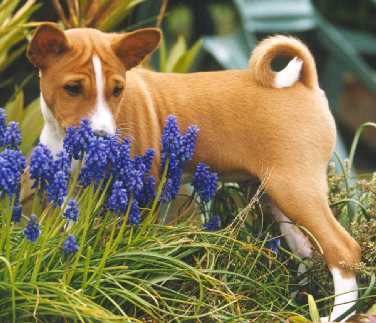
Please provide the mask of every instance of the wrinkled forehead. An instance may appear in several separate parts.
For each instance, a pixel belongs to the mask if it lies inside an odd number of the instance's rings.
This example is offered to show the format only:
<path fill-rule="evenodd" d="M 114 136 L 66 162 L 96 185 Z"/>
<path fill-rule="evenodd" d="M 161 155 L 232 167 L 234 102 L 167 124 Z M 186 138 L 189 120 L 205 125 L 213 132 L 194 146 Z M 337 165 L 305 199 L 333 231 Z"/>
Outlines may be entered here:
<path fill-rule="evenodd" d="M 109 73 L 121 73 L 125 72 L 124 66 L 115 54 L 111 46 L 112 35 L 110 34 L 103 33 L 97 30 L 86 28 L 81 28 L 79 29 L 72 29 L 65 32 L 65 33 L 72 49 L 63 55 L 51 66 L 53 70 L 61 72 L 75 72 L 79 71 L 93 75 L 95 72 L 94 63 L 99 61 L 104 72 Z"/>

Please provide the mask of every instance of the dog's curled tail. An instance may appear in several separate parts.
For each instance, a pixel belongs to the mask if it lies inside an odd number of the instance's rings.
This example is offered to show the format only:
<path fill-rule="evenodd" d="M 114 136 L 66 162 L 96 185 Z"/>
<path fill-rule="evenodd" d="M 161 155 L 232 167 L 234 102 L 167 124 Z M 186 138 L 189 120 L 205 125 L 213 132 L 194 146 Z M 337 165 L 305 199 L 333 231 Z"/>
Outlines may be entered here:
<path fill-rule="evenodd" d="M 283 88 L 292 86 L 296 81 L 300 80 L 303 84 L 309 88 L 314 88 L 318 87 L 318 80 L 315 62 L 313 57 L 306 45 L 296 38 L 282 35 L 277 35 L 265 39 L 259 43 L 253 51 L 250 60 L 250 64 L 251 72 L 256 82 L 265 87 Z M 294 57 L 283 70 L 276 72 L 272 70 L 271 65 L 273 59 L 278 56 L 287 56 Z"/>

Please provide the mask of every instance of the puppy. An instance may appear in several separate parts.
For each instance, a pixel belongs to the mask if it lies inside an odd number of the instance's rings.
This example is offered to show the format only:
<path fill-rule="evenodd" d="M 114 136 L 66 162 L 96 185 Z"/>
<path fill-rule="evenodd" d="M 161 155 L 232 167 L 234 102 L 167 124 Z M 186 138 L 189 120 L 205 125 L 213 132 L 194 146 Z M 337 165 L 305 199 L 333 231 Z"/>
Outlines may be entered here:
<path fill-rule="evenodd" d="M 154 148 L 159 156 L 160 149 L 160 139 L 166 117 L 171 114 L 176 115 L 182 130 L 193 124 L 199 125 L 200 131 L 195 158 L 188 168 L 191 173 L 196 163 L 202 161 L 208 164 L 226 180 L 237 181 L 255 177 L 265 181 L 266 189 L 278 219 L 289 219 L 307 229 L 319 243 L 328 266 L 333 276 L 336 296 L 331 320 L 346 312 L 356 302 L 358 293 L 355 274 L 349 269 L 360 261 L 360 247 L 335 219 L 328 205 L 327 164 L 333 152 L 336 136 L 335 124 L 324 93 L 319 87 L 314 59 L 306 46 L 297 39 L 284 36 L 276 36 L 262 40 L 251 55 L 250 69 L 186 74 L 158 73 L 135 67 L 149 54 L 156 50 L 162 36 L 158 29 L 149 28 L 123 34 L 110 34 L 87 28 L 73 29 L 63 32 L 55 24 L 47 23 L 39 27 L 31 41 L 27 53 L 29 60 L 40 70 L 41 108 L 45 122 L 40 141 L 45 144 L 55 153 L 61 149 L 66 128 L 78 124 L 81 118 L 88 117 L 95 132 L 114 134 L 117 127 L 121 131 L 120 135 L 134 137 L 137 153 L 143 153 L 148 146 Z M 307 240 L 301 232 L 286 229 L 286 234 L 291 235 L 293 249 L 304 256 L 310 256 L 310 250 L 304 247 Z M 277 73 L 271 69 L 271 62 L 278 55 L 294 56 L 285 69 Z M 304 244 L 303 251 L 299 251 L 300 241 Z M 154 168 L 158 169 L 159 157 Z"/>

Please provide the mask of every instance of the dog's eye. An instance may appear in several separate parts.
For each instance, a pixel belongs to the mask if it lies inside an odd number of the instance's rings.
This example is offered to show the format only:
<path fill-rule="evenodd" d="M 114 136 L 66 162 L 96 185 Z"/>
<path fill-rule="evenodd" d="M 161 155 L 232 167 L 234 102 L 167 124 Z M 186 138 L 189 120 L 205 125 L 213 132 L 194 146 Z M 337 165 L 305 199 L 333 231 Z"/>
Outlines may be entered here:
<path fill-rule="evenodd" d="M 82 91 L 82 87 L 80 83 L 69 83 L 65 85 L 64 86 L 64 90 L 71 96 L 78 96 Z"/>
<path fill-rule="evenodd" d="M 123 86 L 121 85 L 116 85 L 113 90 L 113 91 L 112 95 L 116 97 L 119 97 L 121 94 L 123 90 Z"/>

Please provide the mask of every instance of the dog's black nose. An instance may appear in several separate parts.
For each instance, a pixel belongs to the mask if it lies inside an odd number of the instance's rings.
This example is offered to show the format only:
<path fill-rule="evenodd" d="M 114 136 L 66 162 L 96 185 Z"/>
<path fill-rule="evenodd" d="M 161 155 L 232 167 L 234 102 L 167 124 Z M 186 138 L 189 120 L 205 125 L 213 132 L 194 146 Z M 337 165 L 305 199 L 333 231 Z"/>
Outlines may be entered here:
<path fill-rule="evenodd" d="M 104 130 L 96 130 L 95 129 L 94 134 L 101 137 L 105 137 L 109 134 Z"/>

